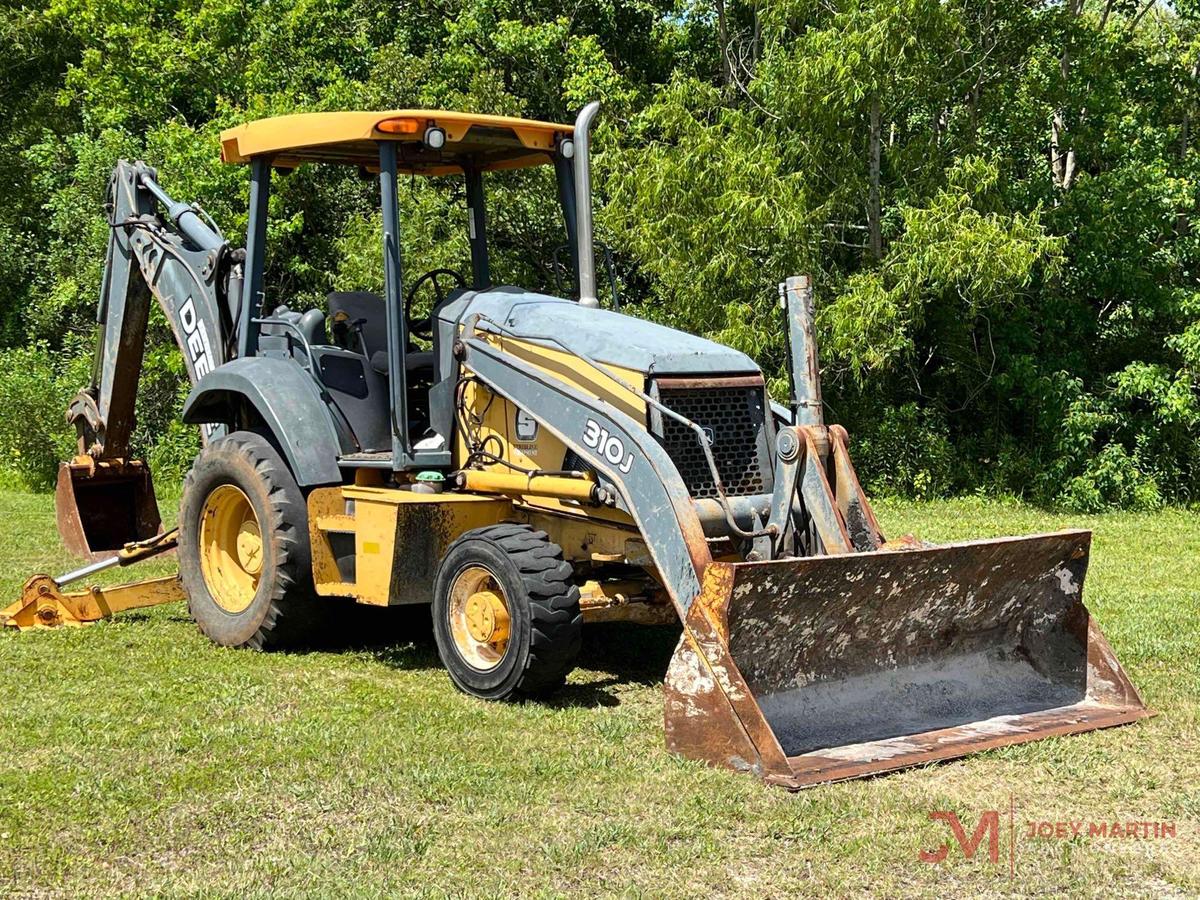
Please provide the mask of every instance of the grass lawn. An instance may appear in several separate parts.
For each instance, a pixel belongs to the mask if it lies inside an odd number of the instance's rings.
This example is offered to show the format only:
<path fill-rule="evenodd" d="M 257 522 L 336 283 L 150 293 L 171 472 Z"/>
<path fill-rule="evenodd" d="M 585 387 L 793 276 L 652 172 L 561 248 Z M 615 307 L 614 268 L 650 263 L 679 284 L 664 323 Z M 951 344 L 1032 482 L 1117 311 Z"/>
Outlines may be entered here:
<path fill-rule="evenodd" d="M 468 699 L 453 689 L 418 618 L 385 612 L 360 623 L 374 641 L 336 652 L 265 654 L 216 648 L 197 632 L 181 603 L 127 614 L 87 629 L 0 635 L 0 894 L 75 896 L 116 892 L 226 895 L 557 894 L 581 891 L 655 896 L 736 895 L 763 896 L 1065 894 L 1195 896 L 1200 890 L 1200 518 L 1179 510 L 1150 515 L 1058 516 L 1022 506 L 959 501 L 923 505 L 879 504 L 885 531 L 943 540 L 1086 526 L 1096 531 L 1085 599 L 1157 717 L 1130 727 L 1002 749 L 964 760 L 791 794 L 671 756 L 663 749 L 661 680 L 676 637 L 671 630 L 597 625 L 586 630 L 582 659 L 567 688 L 549 704 L 500 705 Z M 0 595 L 14 600 L 27 574 L 72 567 L 56 538 L 50 497 L 0 492 Z M 1089 837 L 1027 838 L 1028 821 L 1176 822 L 1176 837 L 1157 840 Z M 1001 809 L 1000 862 L 989 862 L 986 844 L 968 861 L 930 811 L 956 810 L 969 834 L 985 809 Z M 921 862 L 917 853 L 950 839 L 951 852 L 940 865 Z M 1016 807 L 1015 878 L 1009 880 L 1009 797 Z M 142 566 L 145 575 L 166 572 L 168 563 Z"/>

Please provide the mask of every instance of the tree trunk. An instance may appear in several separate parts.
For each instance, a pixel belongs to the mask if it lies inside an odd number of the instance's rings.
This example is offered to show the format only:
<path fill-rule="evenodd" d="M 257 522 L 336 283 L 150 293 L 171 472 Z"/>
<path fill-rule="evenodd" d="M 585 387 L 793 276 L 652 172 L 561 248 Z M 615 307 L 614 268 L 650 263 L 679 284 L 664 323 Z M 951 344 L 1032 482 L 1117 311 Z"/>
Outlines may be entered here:
<path fill-rule="evenodd" d="M 1065 98 L 1070 75 L 1071 59 L 1069 47 L 1064 47 L 1060 59 L 1060 71 L 1065 104 L 1054 111 L 1051 125 L 1050 148 L 1051 171 L 1054 185 L 1062 191 L 1071 189 L 1076 173 L 1076 158 L 1074 150 L 1068 147 L 1069 138 L 1066 121 Z M 1083 0 L 1069 0 L 1067 11 L 1072 21 L 1078 19 L 1083 7 Z"/>
<path fill-rule="evenodd" d="M 993 3 L 989 0 L 984 4 L 980 24 L 978 45 L 981 58 L 976 62 L 976 77 L 967 97 L 968 111 L 968 124 L 969 142 L 973 145 L 978 133 L 980 109 L 985 73 L 984 61 L 990 56 L 996 45 L 996 39 L 993 29 Z"/>
<path fill-rule="evenodd" d="M 1182 168 L 1186 161 L 1190 146 L 1191 116 L 1194 100 L 1194 92 L 1197 80 L 1200 75 L 1200 59 L 1192 64 L 1189 74 L 1190 78 L 1184 93 L 1182 118 L 1180 130 L 1179 153 L 1179 160 Z M 1182 237 L 1188 233 L 1190 226 L 1191 204 L 1177 211 L 1175 226 L 1176 237 Z"/>
<path fill-rule="evenodd" d="M 1052 168 L 1055 186 L 1064 191 L 1069 190 L 1073 183 L 1076 171 L 1076 157 L 1073 149 L 1063 149 L 1067 138 L 1067 130 L 1064 118 L 1064 110 L 1058 109 L 1053 116 L 1051 134 L 1051 146 Z"/>
<path fill-rule="evenodd" d="M 870 185 L 868 209 L 869 252 L 875 261 L 879 261 L 882 255 L 880 174 L 881 176 L 881 111 L 878 97 L 871 100 L 870 111 L 869 177 Z"/>
<path fill-rule="evenodd" d="M 1190 143 L 1191 116 L 1195 86 L 1200 75 L 1200 60 L 1196 60 L 1192 65 L 1189 73 L 1190 77 L 1185 93 L 1183 104 L 1183 111 L 1180 136 L 1179 158 L 1182 163 L 1186 158 Z"/>
<path fill-rule="evenodd" d="M 730 57 L 730 43 L 725 4 L 724 0 L 715 0 L 715 6 L 717 17 L 718 37 L 721 72 L 721 83 L 726 86 L 732 83 L 732 71 Z"/>
<path fill-rule="evenodd" d="M 761 54 L 762 22 L 760 11 L 757 3 L 755 3 L 753 12 L 754 28 L 753 35 L 751 59 L 756 64 Z"/>

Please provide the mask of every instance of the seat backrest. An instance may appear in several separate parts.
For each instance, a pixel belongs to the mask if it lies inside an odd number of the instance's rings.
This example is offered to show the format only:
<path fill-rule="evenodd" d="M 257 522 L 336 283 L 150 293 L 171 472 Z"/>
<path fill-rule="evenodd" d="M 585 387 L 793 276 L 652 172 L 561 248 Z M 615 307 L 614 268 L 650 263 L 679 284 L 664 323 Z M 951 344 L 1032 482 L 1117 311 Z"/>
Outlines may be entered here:
<path fill-rule="evenodd" d="M 362 338 L 367 347 L 355 347 L 369 359 L 374 352 L 387 349 L 386 311 L 383 299 L 379 294 L 368 292 L 331 292 L 327 297 L 329 313 L 328 319 L 329 323 L 336 323 L 344 315 L 350 328 L 352 347 L 357 339 L 358 331 L 350 324 L 357 320 L 364 320 L 361 329 Z"/>

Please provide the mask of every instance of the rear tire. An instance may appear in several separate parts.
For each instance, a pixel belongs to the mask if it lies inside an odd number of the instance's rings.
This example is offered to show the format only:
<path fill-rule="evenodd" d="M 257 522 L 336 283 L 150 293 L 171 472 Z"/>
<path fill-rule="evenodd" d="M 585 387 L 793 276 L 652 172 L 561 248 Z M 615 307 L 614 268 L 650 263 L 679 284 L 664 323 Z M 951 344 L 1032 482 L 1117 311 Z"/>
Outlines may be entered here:
<path fill-rule="evenodd" d="M 202 449 L 184 483 L 179 522 L 179 550 L 181 579 L 188 598 L 189 611 L 202 632 L 218 645 L 267 649 L 305 644 L 316 636 L 323 608 L 313 589 L 306 501 L 288 468 L 272 445 L 259 434 L 242 431 L 220 438 Z"/>
<path fill-rule="evenodd" d="M 457 688 L 484 699 L 503 700 L 546 695 L 561 686 L 574 666 L 580 648 L 582 625 L 578 588 L 571 582 L 573 571 L 559 547 L 542 532 L 522 524 L 501 524 L 469 531 L 452 543 L 439 568 L 433 600 L 434 631 L 439 654 Z"/>

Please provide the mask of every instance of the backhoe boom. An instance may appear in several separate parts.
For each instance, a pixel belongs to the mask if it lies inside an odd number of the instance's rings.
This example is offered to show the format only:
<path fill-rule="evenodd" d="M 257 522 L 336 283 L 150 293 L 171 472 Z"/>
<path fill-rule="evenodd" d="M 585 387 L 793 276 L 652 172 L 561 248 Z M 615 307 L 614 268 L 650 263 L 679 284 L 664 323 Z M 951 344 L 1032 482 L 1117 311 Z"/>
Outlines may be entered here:
<path fill-rule="evenodd" d="M 110 232 L 97 316 L 99 331 L 90 384 L 72 399 L 66 416 L 78 433 L 77 457 L 60 468 L 57 503 L 60 532 L 69 550 L 80 556 L 94 558 L 156 534 L 160 525 L 150 472 L 141 462 L 130 458 L 135 402 L 144 353 L 151 298 L 158 302 L 181 350 L 191 383 L 229 359 L 236 309 L 230 309 L 229 298 L 239 299 L 243 251 L 231 249 L 219 231 L 204 222 L 194 207 L 173 200 L 158 183 L 155 170 L 143 163 L 121 160 L 110 179 L 108 208 Z M 214 428 L 206 425 L 202 436 L 211 438 Z"/>

